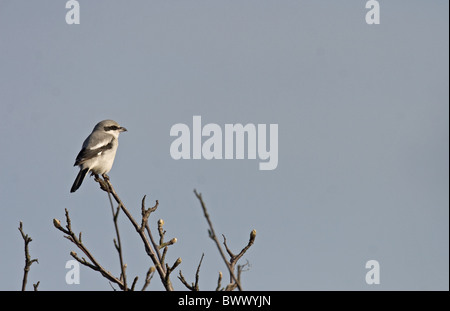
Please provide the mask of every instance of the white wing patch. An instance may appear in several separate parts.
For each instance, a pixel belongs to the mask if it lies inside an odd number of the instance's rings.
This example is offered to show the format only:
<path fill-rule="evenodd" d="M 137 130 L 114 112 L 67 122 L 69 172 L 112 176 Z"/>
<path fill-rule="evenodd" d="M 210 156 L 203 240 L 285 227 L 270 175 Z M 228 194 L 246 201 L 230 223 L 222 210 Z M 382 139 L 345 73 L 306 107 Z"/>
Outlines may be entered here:
<path fill-rule="evenodd" d="M 105 146 L 109 143 L 111 142 L 109 141 L 103 141 L 99 143 L 94 146 L 89 147 L 88 149 L 91 150 L 100 148 Z"/>

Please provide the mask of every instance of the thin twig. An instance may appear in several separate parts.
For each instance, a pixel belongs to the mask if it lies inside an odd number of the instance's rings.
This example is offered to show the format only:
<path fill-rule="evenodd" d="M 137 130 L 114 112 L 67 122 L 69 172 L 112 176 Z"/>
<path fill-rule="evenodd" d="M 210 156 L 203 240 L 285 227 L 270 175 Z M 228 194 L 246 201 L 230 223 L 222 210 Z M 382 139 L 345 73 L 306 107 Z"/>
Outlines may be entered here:
<path fill-rule="evenodd" d="M 211 221 L 204 202 L 202 198 L 201 194 L 194 190 L 194 192 L 197 198 L 200 202 L 205 217 L 209 226 L 210 227 L 209 232 L 211 238 L 215 243 L 223 260 L 225 263 L 229 271 L 231 279 L 235 282 L 239 290 L 242 291 L 242 288 L 240 283 L 238 279 L 235 275 L 233 270 L 234 270 L 230 263 L 227 260 L 220 244 L 220 243 L 217 238 L 213 225 Z"/>
<path fill-rule="evenodd" d="M 221 290 L 221 283 L 223 275 L 221 271 L 219 271 L 218 283 L 216 288 L 216 292 L 217 291 Z"/>
<path fill-rule="evenodd" d="M 182 260 L 181 258 L 178 258 L 171 267 L 166 263 L 166 277 L 168 281 L 169 279 L 169 277 L 171 273 L 175 270 L 177 266 L 181 264 Z"/>
<path fill-rule="evenodd" d="M 113 197 L 130 221 L 143 242 L 146 252 L 153 262 L 164 286 L 168 291 L 173 291 L 173 287 L 170 280 L 167 276 L 168 275 L 162 266 L 159 260 L 158 256 L 152 248 L 151 243 L 145 234 L 145 232 L 137 222 L 125 206 L 116 192 L 109 179 L 105 180 L 99 178 L 95 181 L 99 182 L 101 189 L 105 190 L 110 192 Z"/>
<path fill-rule="evenodd" d="M 203 253 L 199 262 L 195 276 L 195 283 L 189 284 L 187 282 L 182 274 L 181 270 L 179 271 L 179 275 L 178 277 L 180 280 L 189 290 L 194 291 L 199 291 L 199 284 L 198 286 L 199 280 L 199 274 L 202 261 L 204 257 L 204 253 Z"/>
<path fill-rule="evenodd" d="M 146 195 L 144 195 L 141 205 L 142 220 L 140 229 L 143 230 L 145 229 L 150 238 L 153 248 L 157 255 L 160 263 L 161 263 L 161 255 L 158 247 L 154 239 L 149 226 L 148 224 L 148 220 L 151 213 L 155 211 L 159 205 L 159 201 L 157 199 L 154 206 L 150 208 L 146 209 L 145 207 L 145 203 Z"/>
<path fill-rule="evenodd" d="M 27 282 L 27 277 L 30 270 L 31 265 L 35 262 L 39 263 L 37 259 L 31 259 L 29 252 L 29 249 L 28 244 L 33 240 L 28 235 L 23 232 L 23 225 L 21 221 L 20 223 L 19 230 L 21 234 L 24 241 L 25 247 L 24 246 L 25 254 L 25 261 L 24 274 L 22 284 L 22 291 L 25 291 Z M 37 282 L 37 283 L 33 285 L 34 287 L 35 292 L 40 282 Z"/>
<path fill-rule="evenodd" d="M 117 242 L 116 244 L 116 240 L 114 240 L 114 244 L 119 256 L 119 259 L 121 271 L 121 277 L 120 277 L 123 282 L 124 286 L 123 287 L 125 291 L 129 288 L 127 288 L 126 273 L 126 266 L 124 263 L 123 259 L 122 248 L 119 230 L 118 225 L 118 217 L 120 210 L 119 206 L 116 211 L 115 213 L 114 208 L 110 192 L 109 191 L 107 192 L 110 203 L 113 219 L 114 226 L 116 232 Z"/>
<path fill-rule="evenodd" d="M 65 238 L 66 238 L 76 245 L 88 258 L 91 261 L 89 262 L 84 258 L 79 258 L 76 252 L 73 251 L 70 253 L 72 257 L 80 263 L 94 270 L 99 272 L 106 278 L 111 282 L 116 283 L 120 288 L 124 290 L 124 284 L 122 280 L 115 277 L 108 271 L 104 269 L 87 248 L 81 241 L 81 232 L 78 238 L 72 230 L 70 217 L 67 209 L 65 209 L 66 219 L 66 228 L 62 227 L 61 222 L 57 219 L 53 219 L 53 223 L 55 227 L 62 232 L 66 234 Z"/>
<path fill-rule="evenodd" d="M 145 229 L 149 237 L 153 247 L 153 249 L 157 256 L 160 264 L 163 268 L 164 270 L 164 265 L 160 263 L 162 262 L 161 254 L 157 245 L 154 239 L 149 226 L 148 221 L 150 214 L 156 210 L 159 204 L 159 202 L 157 199 L 155 205 L 151 208 L 146 209 L 145 206 L 145 201 L 146 195 L 144 195 L 141 205 L 142 221 L 140 230 L 143 231 L 145 227 Z"/>
<path fill-rule="evenodd" d="M 135 290 L 135 286 L 138 280 L 138 276 L 136 276 L 133 281 L 131 288 L 131 291 L 134 291 Z"/>
<path fill-rule="evenodd" d="M 144 284 L 141 290 L 143 291 L 147 288 L 150 283 L 151 279 L 152 279 L 156 269 L 155 268 L 154 266 L 151 266 L 146 275 L 145 283 Z"/>
<path fill-rule="evenodd" d="M 36 282 L 38 283 L 33 284 L 34 291 L 38 291 L 38 287 L 40 283 L 40 281 Z"/>
<path fill-rule="evenodd" d="M 226 243 L 226 239 L 224 235 L 223 234 L 224 241 L 223 243 L 227 251 L 230 256 L 230 263 L 233 268 L 234 266 L 237 262 L 244 254 L 253 244 L 255 240 L 256 236 L 256 230 L 252 230 L 252 231 L 250 234 L 249 242 L 248 243 L 241 251 L 238 255 L 234 255 L 228 247 Z"/>

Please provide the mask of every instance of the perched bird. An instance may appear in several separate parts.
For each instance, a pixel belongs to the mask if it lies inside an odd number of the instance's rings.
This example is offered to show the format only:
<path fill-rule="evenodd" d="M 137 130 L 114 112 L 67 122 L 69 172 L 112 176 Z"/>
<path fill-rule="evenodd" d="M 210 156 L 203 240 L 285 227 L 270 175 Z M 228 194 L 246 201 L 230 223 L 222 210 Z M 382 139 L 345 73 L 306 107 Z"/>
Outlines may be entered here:
<path fill-rule="evenodd" d="M 112 120 L 105 120 L 98 123 L 94 128 L 91 134 L 87 137 L 82 146 L 82 148 L 77 157 L 74 166 L 79 166 L 80 170 L 71 188 L 70 192 L 75 192 L 81 185 L 87 173 L 90 172 L 95 175 L 101 175 L 105 177 L 112 167 L 118 146 L 118 138 L 120 133 L 128 130 L 121 126 L 116 122 Z"/>

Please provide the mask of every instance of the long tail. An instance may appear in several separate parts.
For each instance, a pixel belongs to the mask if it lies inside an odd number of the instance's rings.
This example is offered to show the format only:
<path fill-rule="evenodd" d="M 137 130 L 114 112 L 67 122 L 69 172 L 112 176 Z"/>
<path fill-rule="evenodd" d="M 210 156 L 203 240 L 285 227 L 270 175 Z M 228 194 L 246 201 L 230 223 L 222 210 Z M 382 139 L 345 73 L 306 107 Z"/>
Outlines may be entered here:
<path fill-rule="evenodd" d="M 76 191 L 81 185 L 85 177 L 89 170 L 90 169 L 87 168 L 80 170 L 74 182 L 70 191 L 72 193 Z"/>

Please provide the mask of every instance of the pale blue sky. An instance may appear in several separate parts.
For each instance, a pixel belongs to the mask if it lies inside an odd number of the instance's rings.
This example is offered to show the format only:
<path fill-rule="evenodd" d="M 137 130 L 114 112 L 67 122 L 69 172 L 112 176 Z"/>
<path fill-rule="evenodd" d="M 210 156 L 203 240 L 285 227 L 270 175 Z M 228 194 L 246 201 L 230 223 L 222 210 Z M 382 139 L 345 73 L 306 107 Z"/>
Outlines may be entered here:
<path fill-rule="evenodd" d="M 192 191 L 202 192 L 218 234 L 225 234 L 230 247 L 236 252 L 247 243 L 251 229 L 257 229 L 257 240 L 245 256 L 252 268 L 242 276 L 244 290 L 449 290 L 449 256 L 449 87 L 448 1 L 381 1 L 381 25 L 365 24 L 365 1 L 253 1 L 139 1 L 81 1 L 81 25 L 65 24 L 65 1 L 0 0 L 0 196 L 2 207 L 0 222 L 0 290 L 20 290 L 23 268 L 23 242 L 17 229 L 20 220 L 33 239 L 30 248 L 32 257 L 40 258 L 29 274 L 29 290 L 38 279 L 42 290 L 111 290 L 106 279 L 82 266 L 80 285 L 65 284 L 65 265 L 75 247 L 52 226 L 52 218 L 64 219 L 64 207 L 70 210 L 74 230 L 83 232 L 84 242 L 107 269 L 119 275 L 119 264 L 113 244 L 114 232 L 107 195 L 89 178 L 75 194 L 68 193 L 79 169 L 72 166 L 81 144 L 98 121 L 111 118 L 126 127 L 110 177 L 124 203 L 139 218 L 141 197 L 146 193 L 148 205 L 158 198 L 160 206 L 150 221 L 155 230 L 157 218 L 164 218 L 168 238 L 175 237 L 179 240 L 169 251 L 169 261 L 182 256 L 181 271 L 191 281 L 203 251 L 205 255 L 200 275 L 200 289 L 215 289 L 218 271 L 226 270 L 212 241 L 207 236 L 207 225 Z M 170 155 L 170 127 L 177 123 L 192 124 L 192 115 L 201 115 L 203 123 L 279 124 L 279 161 L 275 171 L 259 171 L 257 160 L 173 160 Z M 139 275 L 141 282 L 150 264 L 132 226 L 123 218 L 120 223 L 129 278 Z M 365 284 L 365 263 L 373 258 L 381 264 L 381 285 Z M 162 289 L 156 276 L 149 289 Z M 173 275 L 175 289 L 185 288 Z"/>

